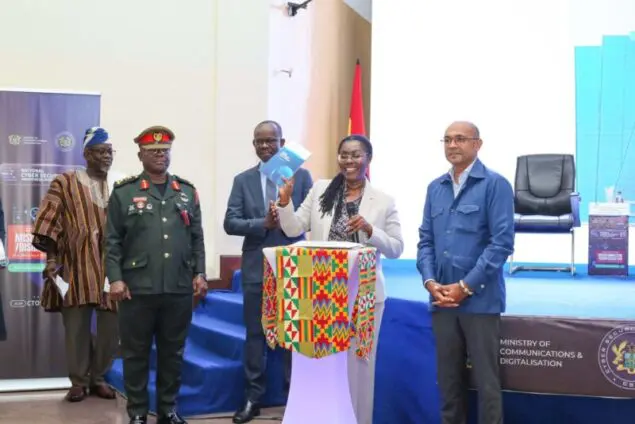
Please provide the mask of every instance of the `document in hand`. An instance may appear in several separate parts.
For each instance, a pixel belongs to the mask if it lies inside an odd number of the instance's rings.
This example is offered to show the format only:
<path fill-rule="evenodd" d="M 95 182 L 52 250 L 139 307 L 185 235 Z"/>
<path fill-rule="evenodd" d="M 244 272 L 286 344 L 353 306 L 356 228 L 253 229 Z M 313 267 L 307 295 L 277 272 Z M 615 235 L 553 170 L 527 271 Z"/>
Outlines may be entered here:
<path fill-rule="evenodd" d="M 292 177 L 295 173 L 310 156 L 312 154 L 302 146 L 295 143 L 288 143 L 283 147 L 263 165 L 261 171 L 273 182 L 278 186 L 282 186 L 284 183 L 283 178 L 287 179 Z"/>
<path fill-rule="evenodd" d="M 65 298 L 66 292 L 67 294 L 69 288 L 69 284 L 65 281 L 58 275 L 55 280 L 55 284 L 63 300 Z"/>
<path fill-rule="evenodd" d="M 2 240 L 0 240 L 0 268 L 3 268 L 7 266 L 8 265 L 8 261 Z"/>

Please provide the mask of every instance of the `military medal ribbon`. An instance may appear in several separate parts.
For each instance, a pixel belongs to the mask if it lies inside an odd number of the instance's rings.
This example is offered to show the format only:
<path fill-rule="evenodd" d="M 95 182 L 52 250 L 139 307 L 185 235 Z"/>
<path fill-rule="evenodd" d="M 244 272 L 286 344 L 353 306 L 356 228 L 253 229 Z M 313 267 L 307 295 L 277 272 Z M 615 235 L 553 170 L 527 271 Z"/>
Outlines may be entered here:
<path fill-rule="evenodd" d="M 181 210 L 180 213 L 185 225 L 189 227 L 191 223 L 190 224 L 190 220 L 188 212 L 185 210 Z"/>

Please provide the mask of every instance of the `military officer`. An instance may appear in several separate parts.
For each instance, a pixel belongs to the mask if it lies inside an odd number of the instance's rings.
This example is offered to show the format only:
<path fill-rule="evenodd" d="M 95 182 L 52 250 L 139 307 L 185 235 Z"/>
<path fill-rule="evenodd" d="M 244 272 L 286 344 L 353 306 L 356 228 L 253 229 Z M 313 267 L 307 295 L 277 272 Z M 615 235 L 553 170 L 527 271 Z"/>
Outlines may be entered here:
<path fill-rule="evenodd" d="M 192 315 L 193 295 L 201 297 L 206 294 L 207 284 L 205 276 L 205 250 L 198 194 L 192 183 L 168 172 L 171 148 L 174 138 L 173 132 L 166 127 L 154 126 L 143 131 L 134 141 L 139 147 L 138 155 L 144 170 L 140 175 L 124 179 L 114 185 L 108 208 L 106 247 L 106 271 L 110 284 L 111 296 L 119 301 L 119 324 L 124 373 L 124 385 L 127 397 L 127 410 L 131 424 L 146 424 L 149 404 L 147 389 L 151 346 L 154 337 L 157 348 L 157 400 L 158 424 L 182 424 L 186 422 L 176 413 L 176 397 L 179 391 L 184 345 Z"/>

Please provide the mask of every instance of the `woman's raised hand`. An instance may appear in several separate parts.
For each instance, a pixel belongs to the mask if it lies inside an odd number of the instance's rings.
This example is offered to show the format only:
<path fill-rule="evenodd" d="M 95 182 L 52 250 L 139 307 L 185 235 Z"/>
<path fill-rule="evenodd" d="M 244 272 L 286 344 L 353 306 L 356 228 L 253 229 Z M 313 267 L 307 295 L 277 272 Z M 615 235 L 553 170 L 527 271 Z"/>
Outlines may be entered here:
<path fill-rule="evenodd" d="M 294 181 L 293 177 L 289 179 L 283 178 L 284 183 L 279 189 L 279 207 L 283 207 L 287 206 L 290 201 L 293 191 Z"/>

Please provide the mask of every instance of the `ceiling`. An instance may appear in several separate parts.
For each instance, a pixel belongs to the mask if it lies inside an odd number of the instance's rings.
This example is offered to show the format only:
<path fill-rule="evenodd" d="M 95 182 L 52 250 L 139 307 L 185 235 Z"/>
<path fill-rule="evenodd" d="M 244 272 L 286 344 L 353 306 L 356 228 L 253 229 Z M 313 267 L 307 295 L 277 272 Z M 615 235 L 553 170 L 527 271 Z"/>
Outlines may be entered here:
<path fill-rule="evenodd" d="M 372 22 L 372 0 L 344 0 L 345 3 L 354 10 L 365 19 L 369 22 Z"/>

